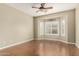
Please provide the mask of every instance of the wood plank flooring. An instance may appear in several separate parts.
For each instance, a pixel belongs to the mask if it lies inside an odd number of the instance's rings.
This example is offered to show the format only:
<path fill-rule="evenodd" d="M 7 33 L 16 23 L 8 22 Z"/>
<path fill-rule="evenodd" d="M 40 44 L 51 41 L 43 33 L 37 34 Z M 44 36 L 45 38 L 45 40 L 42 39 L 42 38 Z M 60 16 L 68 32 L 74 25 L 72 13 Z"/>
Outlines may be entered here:
<path fill-rule="evenodd" d="M 15 46 L 9 48 L 3 49 L 5 50 L 0 50 L 0 55 L 3 56 L 79 56 L 79 49 L 73 44 L 67 44 L 62 42 L 49 40 L 35 40 L 25 43 Z"/>

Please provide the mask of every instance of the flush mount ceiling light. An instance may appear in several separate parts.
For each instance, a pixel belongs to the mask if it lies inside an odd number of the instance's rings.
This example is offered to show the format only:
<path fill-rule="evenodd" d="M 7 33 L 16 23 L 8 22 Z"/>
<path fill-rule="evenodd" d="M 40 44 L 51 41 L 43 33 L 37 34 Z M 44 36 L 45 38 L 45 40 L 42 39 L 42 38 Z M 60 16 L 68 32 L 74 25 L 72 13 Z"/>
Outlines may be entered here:
<path fill-rule="evenodd" d="M 53 7 L 48 7 L 44 6 L 46 5 L 46 3 L 42 3 L 41 2 L 40 7 L 31 6 L 33 7 L 31 8 L 34 8 L 39 9 L 35 12 L 47 12 L 49 8 L 50 9 L 53 9 Z"/>

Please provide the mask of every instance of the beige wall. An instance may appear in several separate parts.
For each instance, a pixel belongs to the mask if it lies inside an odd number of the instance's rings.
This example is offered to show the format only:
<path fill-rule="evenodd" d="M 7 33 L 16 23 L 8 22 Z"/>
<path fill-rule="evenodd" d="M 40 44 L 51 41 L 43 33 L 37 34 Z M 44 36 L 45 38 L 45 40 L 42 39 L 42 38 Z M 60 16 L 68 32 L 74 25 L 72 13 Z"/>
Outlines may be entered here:
<path fill-rule="evenodd" d="M 74 10 L 70 10 L 56 13 L 42 16 L 39 16 L 34 18 L 35 22 L 34 25 L 35 23 L 35 36 L 36 38 L 38 34 L 39 36 L 38 32 L 37 25 L 36 26 L 37 22 L 42 21 L 47 19 L 51 19 L 56 17 L 67 16 L 68 17 L 67 21 L 68 19 L 67 26 L 68 24 L 67 28 L 68 26 L 67 30 L 69 31 L 66 32 L 67 36 L 65 36 L 69 39 L 65 40 L 67 39 L 64 40 L 72 43 L 76 42 L 75 41 L 75 10 L 73 9 Z"/>
<path fill-rule="evenodd" d="M 76 8 L 76 44 L 79 48 L 79 4 Z"/>
<path fill-rule="evenodd" d="M 0 4 L 0 48 L 8 46 L 12 44 L 19 43 L 17 42 L 27 41 L 33 39 L 33 17 L 30 16 L 14 8 L 8 6 L 4 4 Z"/>
<path fill-rule="evenodd" d="M 75 43 L 76 39 L 75 38 L 75 10 L 73 10 L 69 12 L 68 15 L 68 42 L 70 42 Z"/>

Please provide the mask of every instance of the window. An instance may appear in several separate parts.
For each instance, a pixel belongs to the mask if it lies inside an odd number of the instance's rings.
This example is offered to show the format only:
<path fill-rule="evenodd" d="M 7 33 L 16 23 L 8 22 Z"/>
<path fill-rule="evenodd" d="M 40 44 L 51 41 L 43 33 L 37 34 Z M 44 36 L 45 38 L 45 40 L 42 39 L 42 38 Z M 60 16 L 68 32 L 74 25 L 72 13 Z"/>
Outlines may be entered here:
<path fill-rule="evenodd" d="M 50 21 L 46 21 L 45 24 L 45 35 L 59 35 L 59 20 L 53 19 Z"/>

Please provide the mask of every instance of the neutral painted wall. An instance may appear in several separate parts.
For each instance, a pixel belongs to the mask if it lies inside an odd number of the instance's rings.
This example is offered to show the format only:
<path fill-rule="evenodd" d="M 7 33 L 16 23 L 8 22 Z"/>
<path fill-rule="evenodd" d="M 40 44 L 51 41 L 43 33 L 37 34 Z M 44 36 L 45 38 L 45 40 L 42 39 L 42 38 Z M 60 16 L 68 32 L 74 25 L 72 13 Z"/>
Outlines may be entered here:
<path fill-rule="evenodd" d="M 71 11 L 68 13 L 68 42 L 70 42 L 75 43 L 76 39 L 75 38 L 75 10 Z"/>
<path fill-rule="evenodd" d="M 17 43 L 24 41 L 28 41 L 33 39 L 33 17 L 26 14 L 16 9 L 11 7 L 4 4 L 0 4 L 0 48 L 4 47 Z"/>
<path fill-rule="evenodd" d="M 37 22 L 49 19 L 55 18 L 56 17 L 67 16 L 67 21 L 68 19 L 67 24 L 68 25 L 67 28 L 68 31 L 66 32 L 67 36 L 66 35 L 67 39 L 68 40 L 64 39 L 64 41 L 67 41 L 73 43 L 75 42 L 75 10 L 73 9 L 74 10 L 70 10 L 56 13 L 42 16 L 35 17 L 34 20 L 35 18 L 35 24 L 34 22 L 35 26 L 35 37 L 39 36 L 39 32 L 38 34 L 39 30 L 37 28 L 37 24 L 36 26 Z"/>
<path fill-rule="evenodd" d="M 76 44 L 79 48 L 79 4 L 76 8 Z"/>

